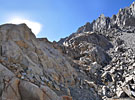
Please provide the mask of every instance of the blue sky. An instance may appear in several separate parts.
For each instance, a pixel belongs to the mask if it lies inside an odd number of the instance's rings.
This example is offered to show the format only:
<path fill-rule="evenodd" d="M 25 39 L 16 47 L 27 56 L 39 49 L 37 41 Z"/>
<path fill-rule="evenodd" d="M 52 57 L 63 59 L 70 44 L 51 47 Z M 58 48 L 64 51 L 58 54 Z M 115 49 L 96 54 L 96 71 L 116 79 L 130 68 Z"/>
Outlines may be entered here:
<path fill-rule="evenodd" d="M 95 19 L 103 13 L 106 16 L 110 16 L 110 18 L 113 14 L 117 14 L 119 9 L 122 8 L 129 6 L 134 0 L 1 0 L 0 13 L 1 17 L 0 18 L 0 24 L 7 23 L 16 18 L 19 18 L 29 22 L 27 21 L 34 22 L 29 24 L 31 25 L 35 25 L 33 24 L 36 23 L 40 24 L 41 26 L 40 32 L 37 35 L 37 37 L 46 37 L 51 41 L 56 40 L 56 41 L 60 39 L 61 38 L 65 37 L 76 31 L 78 28 L 79 27 L 83 25 L 87 22 L 90 22 Z M 36 26 L 37 24 L 33 27 L 38 29 L 38 26 Z"/>

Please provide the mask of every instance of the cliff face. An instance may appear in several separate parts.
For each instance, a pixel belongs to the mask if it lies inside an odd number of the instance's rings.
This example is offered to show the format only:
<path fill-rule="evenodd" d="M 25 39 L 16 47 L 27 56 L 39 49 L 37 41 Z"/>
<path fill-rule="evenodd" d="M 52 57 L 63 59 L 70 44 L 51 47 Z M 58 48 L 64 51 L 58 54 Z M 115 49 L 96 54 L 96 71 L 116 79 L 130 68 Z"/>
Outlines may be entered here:
<path fill-rule="evenodd" d="M 134 3 L 131 6 L 120 10 L 117 15 L 114 15 L 110 18 L 106 17 L 102 14 L 99 18 L 91 23 L 87 22 L 84 26 L 80 27 L 76 32 L 72 34 L 68 37 L 62 39 L 58 42 L 50 42 L 45 38 L 36 38 L 29 28 L 24 24 L 17 25 L 9 24 L 1 25 L 0 28 L 0 100 L 115 100 L 119 99 L 130 100 L 135 100 L 135 73 L 134 69 L 135 65 L 135 8 Z"/>
<path fill-rule="evenodd" d="M 31 31 L 25 24 L 21 24 L 23 25 L 4 25 L 0 26 L 0 44 L 1 50 L 0 63 L 1 61 L 0 68 L 1 73 L 0 80 L 1 80 L 0 85 L 0 95 L 2 100 L 9 100 L 7 99 L 14 100 L 57 100 L 55 99 L 60 100 L 63 99 L 56 95 L 57 94 L 50 89 L 54 89 L 59 91 L 62 85 L 66 87 L 67 86 L 76 84 L 75 83 L 74 78 L 77 74 L 66 59 L 56 50 L 47 45 L 46 42 L 38 40 Z"/>
<path fill-rule="evenodd" d="M 9 24 L 5 24 L 7 25 L 1 25 L 0 28 L 0 100 L 72 100 L 72 99 L 69 87 L 74 89 L 78 76 L 75 70 L 71 65 L 65 56 L 61 54 L 58 50 L 54 48 L 51 42 L 47 41 L 48 40 L 44 38 L 42 39 L 37 39 L 33 33 L 31 31 L 25 24 L 15 25 Z M 90 91 L 89 94 L 93 95 L 93 100 L 95 99 L 99 100 L 98 96 L 94 96 Z"/>
<path fill-rule="evenodd" d="M 104 16 L 104 14 L 101 14 L 97 19 L 90 23 L 91 22 L 87 22 L 84 26 L 82 26 L 78 29 L 76 33 L 81 33 L 90 31 L 103 32 L 104 32 L 111 28 L 115 28 L 119 29 L 117 28 L 121 29 L 126 26 L 133 26 L 134 28 L 135 24 L 134 22 L 135 20 L 135 2 L 133 2 L 130 6 L 130 7 L 123 8 L 123 9 L 121 8 L 117 14 L 112 16 L 111 18 L 109 17 Z"/>
<path fill-rule="evenodd" d="M 117 100 L 115 99 L 134 100 L 135 98 L 135 87 L 134 89 L 135 82 L 134 77 L 135 77 L 134 73 L 135 61 L 135 3 L 133 2 L 130 6 L 123 9 L 120 9 L 117 15 L 113 15 L 111 18 L 107 17 L 106 18 L 103 14 L 98 18 L 91 23 L 87 22 L 85 25 L 80 27 L 76 32 L 65 38 L 59 41 L 58 43 L 63 54 L 68 56 L 74 63 L 72 66 L 76 69 L 80 70 L 79 71 L 78 74 L 83 73 L 83 78 L 81 78 L 84 83 L 85 83 L 87 79 L 90 82 L 94 82 L 93 84 L 95 88 L 96 93 L 101 96 L 102 100 Z"/>

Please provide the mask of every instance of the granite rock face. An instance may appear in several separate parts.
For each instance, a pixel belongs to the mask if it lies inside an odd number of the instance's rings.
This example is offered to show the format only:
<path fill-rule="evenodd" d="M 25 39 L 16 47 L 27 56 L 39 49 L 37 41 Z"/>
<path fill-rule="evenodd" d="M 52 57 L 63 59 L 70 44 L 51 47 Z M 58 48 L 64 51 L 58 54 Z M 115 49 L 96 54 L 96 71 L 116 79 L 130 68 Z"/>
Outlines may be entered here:
<path fill-rule="evenodd" d="M 134 80 L 135 75 L 134 71 L 135 67 L 135 17 L 135 2 L 133 2 L 130 6 L 119 10 L 118 14 L 114 15 L 110 18 L 106 17 L 102 14 L 101 13 L 100 17 L 95 20 L 91 23 L 87 22 L 85 25 L 80 27 L 76 32 L 65 38 L 61 41 L 61 39 L 58 43 L 59 45 L 58 49 L 65 55 L 68 56 L 72 65 L 77 71 L 78 75 L 81 77 L 82 81 L 82 88 L 86 87 L 85 88 L 86 91 L 87 89 L 87 85 L 91 87 L 103 100 L 135 100 L 135 78 Z M 88 100 L 90 99 L 85 99 Z"/>
<path fill-rule="evenodd" d="M 103 33 L 110 29 L 111 28 L 121 29 L 125 26 L 133 26 L 134 28 L 135 24 L 134 22 L 135 20 L 135 2 L 133 2 L 130 6 L 122 9 L 122 7 L 117 14 L 112 16 L 111 18 L 109 17 L 107 17 L 103 14 L 100 15 L 97 19 L 90 23 L 91 22 L 87 22 L 84 26 L 82 26 L 78 29 L 76 33 L 90 32 L 88 31 L 92 32 L 95 31 L 93 32 L 98 32 Z"/>
<path fill-rule="evenodd" d="M 35 36 L 27 26 L 27 25 L 23 24 L 17 25 L 10 24 L 0 25 L 0 100 L 73 100 L 72 95 L 70 92 L 70 88 L 74 89 L 76 85 L 76 79 L 78 79 L 78 76 L 76 71 L 68 60 L 66 56 L 62 55 L 62 53 L 53 46 L 53 43 L 49 42 L 47 39 L 43 38 L 36 38 Z M 89 90 L 89 94 L 94 97 L 93 100 L 99 100 L 101 99 L 97 96 L 99 95 L 95 96 Z"/>
<path fill-rule="evenodd" d="M 50 42 L 45 38 L 36 38 L 29 28 L 24 24 L 17 25 L 9 24 L 1 25 L 0 28 L 0 100 L 135 100 L 135 40 L 135 2 L 131 6 L 120 10 L 117 15 L 113 15 L 111 18 L 105 17 L 102 13 L 99 18 L 91 23 L 87 22 L 84 26 L 80 27 L 76 32 L 72 34 L 68 37 L 64 38 L 57 42 Z"/>
<path fill-rule="evenodd" d="M 66 42 L 65 40 L 63 44 L 68 47 L 71 48 L 73 49 L 71 50 L 77 51 L 75 52 L 79 55 L 75 55 L 74 58 L 77 59 L 85 58 L 85 59 L 89 58 L 93 61 L 95 61 L 102 65 L 106 65 L 109 61 L 111 58 L 110 59 L 108 55 L 105 51 L 112 47 L 112 45 L 103 35 L 89 32 L 88 33 L 76 34 L 78 35 L 74 36 L 68 40 L 67 38 Z M 74 54 L 73 52 L 72 54 Z"/>

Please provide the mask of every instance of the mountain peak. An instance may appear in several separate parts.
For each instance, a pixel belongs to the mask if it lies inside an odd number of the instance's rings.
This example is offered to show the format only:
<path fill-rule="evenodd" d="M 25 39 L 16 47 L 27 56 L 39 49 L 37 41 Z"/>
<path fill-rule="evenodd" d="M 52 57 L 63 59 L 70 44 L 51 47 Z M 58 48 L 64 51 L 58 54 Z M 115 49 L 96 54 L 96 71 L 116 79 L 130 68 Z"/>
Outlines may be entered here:
<path fill-rule="evenodd" d="M 103 14 L 101 14 L 100 17 L 103 18 L 106 16 Z"/>
<path fill-rule="evenodd" d="M 114 15 L 110 18 L 105 16 L 102 14 L 95 20 L 92 23 L 88 22 L 83 26 L 80 27 L 76 32 L 72 34 L 68 37 L 62 39 L 58 42 L 49 42 L 47 38 L 36 38 L 29 27 L 25 24 L 13 25 L 15 24 L 5 24 L 0 26 L 0 100 L 65 100 L 113 100 L 117 98 L 120 100 L 135 100 L 135 35 L 135 12 L 134 3 L 129 7 L 119 10 L 118 14 Z"/>

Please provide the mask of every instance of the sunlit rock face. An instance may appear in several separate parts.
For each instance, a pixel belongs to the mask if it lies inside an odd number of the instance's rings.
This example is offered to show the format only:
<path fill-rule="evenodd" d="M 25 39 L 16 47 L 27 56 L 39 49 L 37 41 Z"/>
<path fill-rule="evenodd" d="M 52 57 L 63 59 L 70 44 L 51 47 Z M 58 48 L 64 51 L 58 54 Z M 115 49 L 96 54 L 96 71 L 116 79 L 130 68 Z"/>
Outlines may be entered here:
<path fill-rule="evenodd" d="M 70 92 L 70 88 L 74 88 L 77 84 L 78 76 L 76 71 L 72 66 L 70 62 L 60 51 L 55 48 L 54 44 L 50 42 L 46 39 L 45 38 L 41 38 L 37 39 L 35 36 L 27 26 L 26 24 L 15 25 L 11 24 L 0 25 L 0 99 L 3 100 L 56 100 L 72 100 L 72 95 Z M 87 94 L 91 94 L 93 96 L 93 100 L 95 99 L 99 100 L 99 97 L 92 94 L 90 90 Z"/>
<path fill-rule="evenodd" d="M 51 42 L 46 39 L 48 38 L 38 38 L 34 35 L 29 27 L 25 24 L 13 25 L 15 24 L 6 24 L 0 26 L 0 100 L 117 100 L 115 99 L 134 100 L 135 98 L 135 70 L 134 72 L 135 63 L 135 12 L 134 2 L 131 6 L 120 10 L 117 15 L 113 15 L 111 18 L 105 17 L 102 13 L 99 18 L 91 23 L 87 22 L 84 26 L 80 27 L 76 32 L 72 34 L 68 37 L 62 39 L 58 42 Z"/>
<path fill-rule="evenodd" d="M 25 24 L 17 25 L 7 24 L 9 25 L 4 25 L 0 26 L 0 40 L 1 54 L 0 58 L 1 62 L 1 67 L 4 69 L 1 69 L 1 74 L 3 75 L 6 73 L 3 71 L 8 71 L 8 74 L 5 76 L 9 82 L 7 82 L 7 86 L 9 84 L 13 84 L 14 89 L 15 87 L 15 91 L 18 94 L 8 95 L 9 91 L 13 91 L 11 87 L 7 88 L 6 92 L 2 91 L 3 89 L 1 91 L 1 98 L 20 100 L 21 96 L 23 100 L 46 100 L 44 96 L 48 96 L 40 89 L 40 85 L 47 86 L 53 89 L 57 88 L 59 91 L 61 85 L 65 86 L 74 85 L 75 83 L 74 78 L 77 74 L 76 73 L 69 63 L 58 51 L 53 48 L 49 47 L 46 43 L 47 42 L 39 41 L 31 31 Z M 15 80 L 12 79 L 10 74 L 12 74 L 13 78 L 15 78 Z M 28 97 L 24 97 L 25 94 L 28 94 Z M 4 77 L 1 77 L 1 79 L 4 79 Z M 19 94 L 18 90 L 19 91 L 21 92 Z M 53 100 L 57 98 L 55 98 L 51 97 L 54 99 Z M 60 100 L 60 99 L 56 99 L 58 100 Z M 49 100 L 51 99 L 46 99 Z"/>
<path fill-rule="evenodd" d="M 82 82 L 81 87 L 83 90 L 85 87 L 85 91 L 80 90 L 81 93 L 73 93 L 73 91 L 77 92 L 76 89 L 72 89 L 71 93 L 73 98 L 75 98 L 77 94 L 81 95 L 77 99 L 78 100 L 82 100 L 85 98 L 85 100 L 91 100 L 88 95 L 87 97 L 87 92 L 86 92 L 89 87 L 95 91 L 100 96 L 102 100 L 134 100 L 135 98 L 135 73 L 134 69 L 135 65 L 135 3 L 133 2 L 130 6 L 119 10 L 117 14 L 112 16 L 111 18 L 107 17 L 102 14 L 95 20 L 91 23 L 87 22 L 84 26 L 82 26 L 74 33 L 67 37 L 60 40 L 57 45 L 55 43 L 55 48 L 56 48 L 69 58 L 72 65 L 77 71 L 79 77 Z M 84 97 L 80 94 L 83 93 L 81 92 L 86 93 L 85 97 Z"/>
<path fill-rule="evenodd" d="M 79 28 L 78 29 L 76 33 L 90 32 L 94 31 L 97 32 L 104 33 L 111 28 L 122 29 L 124 27 L 131 26 L 135 26 L 134 22 L 135 20 L 135 3 L 133 2 L 130 6 L 122 9 L 122 7 L 117 14 L 112 16 L 111 18 L 109 17 L 107 17 L 103 14 L 100 15 L 97 19 L 90 23 L 91 22 L 87 22 L 84 26 L 82 26 Z"/>

